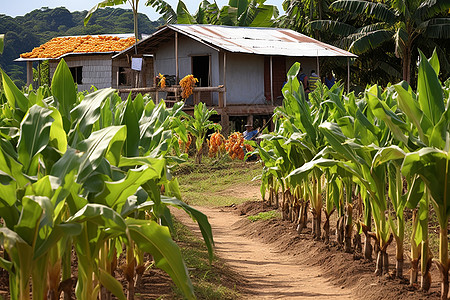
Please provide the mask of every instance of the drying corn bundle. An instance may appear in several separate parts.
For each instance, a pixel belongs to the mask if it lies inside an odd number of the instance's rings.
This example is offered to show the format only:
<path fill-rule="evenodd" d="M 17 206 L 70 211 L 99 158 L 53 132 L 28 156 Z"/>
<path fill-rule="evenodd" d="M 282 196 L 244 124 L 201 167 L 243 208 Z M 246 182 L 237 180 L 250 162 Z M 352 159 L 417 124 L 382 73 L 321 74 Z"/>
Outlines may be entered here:
<path fill-rule="evenodd" d="M 241 160 L 243 160 L 245 156 L 245 151 L 250 152 L 254 150 L 252 146 L 245 144 L 244 145 L 244 141 L 243 134 L 239 132 L 234 132 L 234 133 L 230 135 L 228 139 L 225 143 L 225 148 L 227 152 L 232 159 L 236 159 L 237 158 Z"/>
<path fill-rule="evenodd" d="M 57 58 L 65 54 L 72 53 L 83 53 L 106 52 L 118 52 L 128 48 L 135 43 L 135 37 L 125 38 L 121 38 L 114 36 L 99 36 L 95 37 L 91 36 L 80 36 L 78 37 L 57 37 L 40 46 L 35 48 L 30 52 L 21 54 L 20 57 L 25 58 Z"/>
<path fill-rule="evenodd" d="M 179 145 L 180 149 L 180 150 L 184 150 L 185 153 L 188 153 L 190 145 L 191 145 L 192 141 L 192 137 L 189 133 L 187 137 L 187 142 L 184 142 L 180 137 L 178 140 Z"/>
<path fill-rule="evenodd" d="M 159 86 L 164 89 L 166 86 L 166 79 L 160 72 L 158 77 L 159 81 Z"/>
<path fill-rule="evenodd" d="M 189 96 L 193 94 L 193 88 L 198 81 L 197 77 L 196 79 L 192 74 L 188 74 L 190 75 L 186 75 L 183 79 L 180 80 L 180 85 L 182 89 L 182 93 L 181 96 L 183 99 L 187 99 Z"/>
<path fill-rule="evenodd" d="M 218 132 L 216 132 L 212 134 L 209 141 L 209 157 L 213 157 L 217 155 L 218 153 L 221 154 L 225 152 L 225 138 Z"/>

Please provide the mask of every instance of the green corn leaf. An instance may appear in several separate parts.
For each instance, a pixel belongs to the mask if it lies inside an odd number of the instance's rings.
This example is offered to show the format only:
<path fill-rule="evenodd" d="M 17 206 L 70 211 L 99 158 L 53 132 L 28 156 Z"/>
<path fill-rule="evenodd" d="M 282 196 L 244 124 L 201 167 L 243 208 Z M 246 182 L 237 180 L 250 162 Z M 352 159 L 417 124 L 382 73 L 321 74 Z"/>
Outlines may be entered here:
<path fill-rule="evenodd" d="M 25 196 L 22 200 L 22 208 L 19 223 L 14 226 L 14 230 L 28 245 L 32 246 L 34 243 L 36 234 L 39 229 L 38 227 L 43 211 L 42 207 L 35 201 Z"/>
<path fill-rule="evenodd" d="M 434 127 L 440 120 L 445 110 L 445 104 L 444 104 L 442 88 L 436 73 L 432 66 L 426 58 L 424 54 L 419 50 L 420 57 L 418 75 L 418 87 L 417 85 L 418 100 L 420 107 L 423 112 L 430 120 Z"/>
<path fill-rule="evenodd" d="M 121 124 L 126 125 L 127 133 L 127 137 L 125 141 L 124 150 L 124 156 L 129 157 L 134 157 L 139 155 L 138 147 L 140 142 L 139 129 L 139 123 L 138 121 L 140 116 L 136 112 L 134 103 L 131 99 L 130 95 L 127 100 L 123 117 Z"/>
<path fill-rule="evenodd" d="M 420 139 L 425 143 L 428 143 L 428 138 L 425 134 L 429 130 L 432 125 L 431 122 L 426 115 L 425 116 L 419 107 L 419 104 L 413 97 L 411 89 L 407 83 L 402 83 L 394 85 L 394 87 L 398 94 L 398 102 L 399 106 L 402 110 L 408 117 L 418 131 Z M 407 86 L 408 90 L 405 89 Z"/>
<path fill-rule="evenodd" d="M 213 257 L 213 248 L 214 244 L 211 226 L 208 220 L 206 215 L 176 198 L 172 197 L 161 196 L 161 201 L 165 204 L 171 205 L 175 207 L 180 208 L 184 210 L 197 222 L 208 250 L 209 258 L 211 263 Z"/>
<path fill-rule="evenodd" d="M 418 177 L 414 177 L 414 178 L 410 187 L 409 187 L 407 196 L 406 205 L 408 208 L 413 209 L 417 207 L 420 200 L 423 198 L 424 194 L 424 185 L 422 180 Z"/>
<path fill-rule="evenodd" d="M 122 286 L 120 282 L 110 274 L 106 271 L 101 268 L 99 268 L 99 280 L 101 284 L 115 296 L 120 300 L 126 300 L 125 294 L 124 294 Z"/>
<path fill-rule="evenodd" d="M 16 194 L 17 184 L 15 180 L 8 174 L 0 170 L 0 199 L 4 201 L 9 206 L 11 206 L 15 204 L 16 200 Z M 0 157 L 1 159 L 1 155 L 0 153 Z"/>
<path fill-rule="evenodd" d="M 28 109 L 29 103 L 28 105 L 28 100 L 25 96 L 17 87 L 4 71 L 0 69 L 0 71 L 2 75 L 2 84 L 5 94 L 7 100 L 11 108 L 16 108 L 18 107 L 21 111 L 23 116 Z"/>
<path fill-rule="evenodd" d="M 60 113 L 57 109 L 53 107 L 49 107 L 49 109 L 53 110 L 50 116 L 54 121 L 52 123 L 50 130 L 50 134 L 49 138 L 50 140 L 50 144 L 52 145 L 62 153 L 64 153 L 67 149 L 67 136 L 63 126 L 63 121 Z"/>
<path fill-rule="evenodd" d="M 77 93 L 73 77 L 64 59 L 61 59 L 56 69 L 52 79 L 51 86 L 52 93 L 57 102 L 59 106 L 59 110 L 62 116 L 68 119 L 69 123 L 71 121 L 71 117 L 70 112 L 76 102 L 77 98 Z"/>
<path fill-rule="evenodd" d="M 139 248 L 143 251 L 150 253 L 154 258 L 156 263 L 156 267 L 160 268 L 170 275 L 175 284 L 180 288 L 187 299 L 195 299 L 195 297 L 192 284 L 188 274 L 187 269 L 183 261 L 179 247 L 175 244 L 171 238 L 169 230 L 165 227 L 159 225 L 153 221 L 148 221 L 132 219 L 128 219 L 126 220 L 131 237 Z"/>
<path fill-rule="evenodd" d="M 402 169 L 402 173 L 410 176 L 415 174 L 419 175 L 428 188 L 440 225 L 443 226 L 446 222 L 450 213 L 450 195 L 446 192 L 450 186 L 450 176 L 447 176 L 449 161 L 448 153 L 434 148 L 423 148 L 416 152 L 407 154 L 403 163 Z"/>
<path fill-rule="evenodd" d="M 137 169 L 130 169 L 127 173 L 126 177 L 122 180 L 111 182 L 106 182 L 104 187 L 102 193 L 95 197 L 95 201 L 106 205 L 109 207 L 114 208 L 118 207 L 117 211 L 123 206 L 128 197 L 136 193 L 137 189 L 143 184 L 150 180 L 159 179 L 161 174 L 160 170 L 156 170 L 150 166 L 143 166 Z"/>
<path fill-rule="evenodd" d="M 107 88 L 109 89 L 104 89 L 91 93 L 84 98 L 79 105 L 76 106 L 71 112 L 72 121 L 76 124 L 69 134 L 73 134 L 78 129 L 83 137 L 88 137 L 91 133 L 92 127 L 95 122 L 99 119 L 102 105 L 104 101 L 114 93 L 115 89 Z"/>
<path fill-rule="evenodd" d="M 49 235 L 44 238 L 46 239 L 39 239 L 36 244 L 36 247 L 34 253 L 33 259 L 36 260 L 40 258 L 45 254 L 59 242 L 63 237 L 67 238 L 72 236 L 76 236 L 80 234 L 82 230 L 82 225 L 75 223 L 71 224 L 55 224 L 55 225 Z"/>
<path fill-rule="evenodd" d="M 403 160 L 406 154 L 401 148 L 395 145 L 390 146 L 386 147 L 380 149 L 376 154 L 373 160 L 373 161 L 372 165 L 376 167 L 382 164 L 396 160 Z"/>
<path fill-rule="evenodd" d="M 120 155 L 123 143 L 126 137 L 126 126 L 111 126 L 95 132 L 90 135 L 88 139 L 84 140 L 77 145 L 77 149 L 83 153 L 80 159 L 80 164 L 77 182 L 84 182 L 90 174 L 100 166 L 104 158 L 108 159 L 109 162 L 114 165 L 118 165 L 121 155 Z"/>
<path fill-rule="evenodd" d="M 50 136 L 50 131 L 53 120 L 53 118 L 51 118 L 52 110 L 35 105 L 31 107 L 21 123 L 20 128 L 20 136 L 18 144 L 19 161 L 22 163 L 27 174 L 31 172 L 33 176 L 37 170 L 31 170 L 32 160 L 34 160 L 38 157 L 36 155 L 42 151 L 48 144 Z"/>
<path fill-rule="evenodd" d="M 90 203 L 86 205 L 74 215 L 67 219 L 67 223 L 78 222 L 76 223 L 91 222 L 101 227 L 110 228 L 122 233 L 125 233 L 127 226 L 123 218 L 117 212 L 110 208 L 103 205 Z"/>

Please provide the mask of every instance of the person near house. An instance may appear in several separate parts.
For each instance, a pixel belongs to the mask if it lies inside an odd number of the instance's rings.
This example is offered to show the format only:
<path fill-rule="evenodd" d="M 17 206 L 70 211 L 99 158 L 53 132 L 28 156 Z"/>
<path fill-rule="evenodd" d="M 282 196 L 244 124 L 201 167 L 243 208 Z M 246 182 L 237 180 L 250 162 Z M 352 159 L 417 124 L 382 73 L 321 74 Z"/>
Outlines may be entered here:
<path fill-rule="evenodd" d="M 315 70 L 312 70 L 309 79 L 309 87 L 312 92 L 317 86 L 317 80 L 318 82 L 320 78 L 315 72 Z"/>
<path fill-rule="evenodd" d="M 309 93 L 310 92 L 309 87 L 308 80 L 308 76 L 303 72 L 303 68 L 301 67 L 300 66 L 300 70 L 298 75 L 297 76 L 298 81 L 302 83 L 305 93 Z"/>
<path fill-rule="evenodd" d="M 253 124 L 249 122 L 245 126 L 246 130 L 243 132 L 243 136 L 245 140 L 250 140 L 255 136 L 257 135 L 258 131 L 259 130 L 253 129 Z"/>
<path fill-rule="evenodd" d="M 335 83 L 335 78 L 332 72 L 327 72 L 324 82 L 325 84 L 328 88 L 328 89 L 332 89 L 331 88 Z"/>

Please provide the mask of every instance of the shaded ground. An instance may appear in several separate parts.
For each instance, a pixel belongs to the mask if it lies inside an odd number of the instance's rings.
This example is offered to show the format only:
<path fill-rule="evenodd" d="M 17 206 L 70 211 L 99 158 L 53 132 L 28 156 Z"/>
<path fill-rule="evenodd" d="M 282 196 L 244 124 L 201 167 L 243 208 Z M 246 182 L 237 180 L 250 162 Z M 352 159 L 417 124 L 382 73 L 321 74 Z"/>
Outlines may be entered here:
<path fill-rule="evenodd" d="M 322 270 L 315 266 L 303 267 L 301 263 L 296 257 L 282 253 L 277 248 L 253 238 L 249 239 L 244 220 L 236 214 L 219 208 L 209 208 L 201 207 L 200 209 L 207 215 L 212 226 L 216 247 L 216 253 L 225 263 L 244 277 L 246 281 L 241 283 L 243 287 L 242 291 L 244 299 L 303 299 L 307 298 L 322 299 L 353 299 L 348 292 L 331 284 L 328 279 L 322 277 Z M 184 214 L 175 212 L 177 218 L 193 230 L 199 232 L 196 225 Z"/>
<path fill-rule="evenodd" d="M 352 254 L 348 254 L 333 246 L 326 245 L 321 242 L 313 241 L 309 232 L 298 234 L 291 223 L 276 219 L 251 222 L 244 216 L 254 215 L 262 211 L 267 211 L 274 208 L 265 207 L 260 202 L 248 202 L 236 207 L 224 208 L 200 208 L 210 219 L 216 244 L 216 254 L 247 280 L 242 283 L 241 291 L 244 299 L 366 299 L 439 299 L 438 288 L 438 283 L 434 282 L 430 293 L 424 293 L 408 286 L 407 281 L 393 280 L 383 277 L 376 277 L 373 273 L 375 269 L 374 262 L 363 260 L 355 260 Z M 196 225 L 181 214 L 176 215 L 194 231 L 198 231 Z"/>

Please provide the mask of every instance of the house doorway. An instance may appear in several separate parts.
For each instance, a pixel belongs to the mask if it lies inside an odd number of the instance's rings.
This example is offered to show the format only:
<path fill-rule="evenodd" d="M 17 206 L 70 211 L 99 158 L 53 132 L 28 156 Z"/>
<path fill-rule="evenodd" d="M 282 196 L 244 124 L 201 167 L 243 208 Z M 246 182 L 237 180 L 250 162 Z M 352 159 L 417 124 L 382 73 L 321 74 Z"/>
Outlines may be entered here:
<path fill-rule="evenodd" d="M 204 56 L 193 56 L 192 59 L 192 70 L 194 77 L 198 79 L 198 86 L 202 87 L 206 87 L 210 85 L 210 58 L 209 54 Z"/>
<path fill-rule="evenodd" d="M 192 73 L 194 77 L 198 79 L 197 86 L 202 87 L 206 87 L 211 86 L 211 74 L 210 55 L 203 55 L 201 56 L 192 56 Z M 213 105 L 212 104 L 212 92 L 200 92 L 200 101 L 204 103 L 209 106 Z"/>

